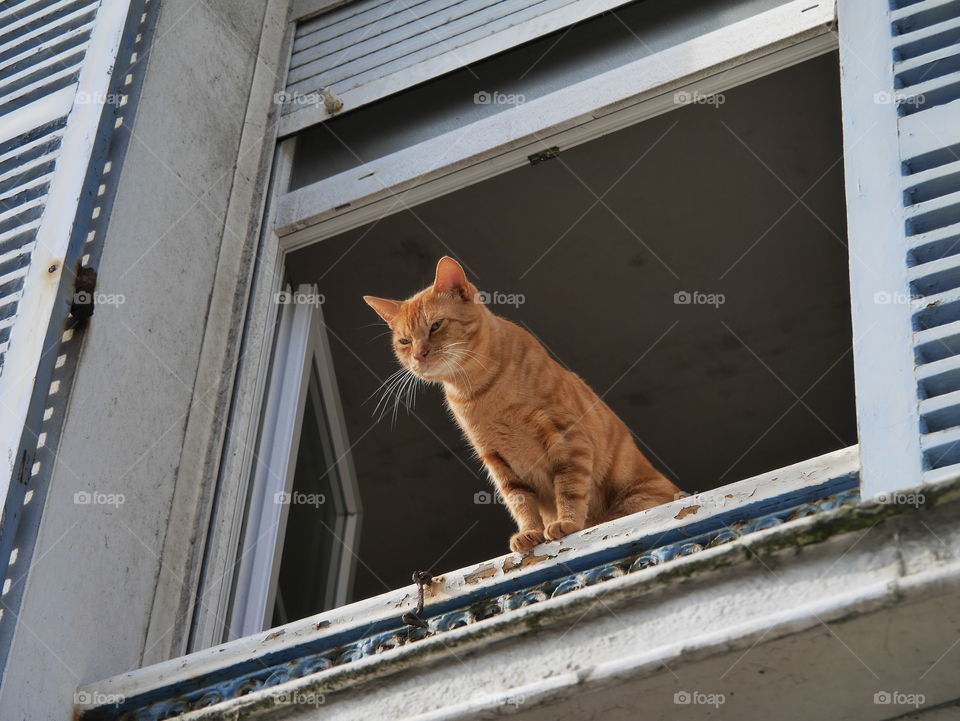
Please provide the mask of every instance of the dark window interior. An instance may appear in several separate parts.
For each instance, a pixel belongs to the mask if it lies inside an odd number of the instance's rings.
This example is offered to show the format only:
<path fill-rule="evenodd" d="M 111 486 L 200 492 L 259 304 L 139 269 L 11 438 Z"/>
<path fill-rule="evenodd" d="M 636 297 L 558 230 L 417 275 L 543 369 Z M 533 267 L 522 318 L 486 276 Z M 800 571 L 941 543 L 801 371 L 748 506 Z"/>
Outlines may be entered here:
<path fill-rule="evenodd" d="M 316 283 L 327 298 L 323 307 L 363 502 L 363 514 L 353 600 L 407 584 L 415 568 L 442 572 L 505 553 L 513 525 L 502 505 L 475 502 L 491 485 L 444 408 L 440 388 L 422 392 L 411 412 L 377 421 L 371 396 L 396 366 L 383 326 L 360 298 L 365 294 L 404 298 L 428 284 L 440 256 L 451 253 L 463 262 L 482 291 L 525 297 L 522 305 L 495 305 L 492 310 L 529 328 L 561 362 L 583 376 L 632 429 L 649 458 L 688 492 L 709 489 L 856 443 L 837 56 L 831 53 L 727 91 L 721 104 L 692 104 L 561 153 L 558 158 L 509 172 L 308 247 L 292 256 L 287 266 L 292 283 Z M 680 292 L 724 296 L 720 305 L 675 303 Z"/>
<path fill-rule="evenodd" d="M 312 366 L 306 398 L 292 488 L 287 503 L 287 517 L 271 626 L 277 626 L 336 606 L 335 591 L 343 553 L 340 539 L 344 538 L 347 508 L 336 464 L 337 458 L 328 428 L 318 372 Z"/>

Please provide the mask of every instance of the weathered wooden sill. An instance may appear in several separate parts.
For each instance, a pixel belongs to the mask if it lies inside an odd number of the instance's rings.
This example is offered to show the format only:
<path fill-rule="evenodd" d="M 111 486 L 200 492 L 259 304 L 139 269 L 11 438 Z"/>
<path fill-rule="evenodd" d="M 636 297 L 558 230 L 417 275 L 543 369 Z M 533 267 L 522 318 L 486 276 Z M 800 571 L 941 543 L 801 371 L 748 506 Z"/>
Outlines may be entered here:
<path fill-rule="evenodd" d="M 430 589 L 424 614 L 430 629 L 405 628 L 398 617 L 415 603 L 415 586 L 410 587 L 220 646 L 88 686 L 78 693 L 83 719 L 252 718 L 314 706 L 371 679 L 382 679 L 410 668 L 430 669 L 440 660 L 546 629 L 566 619 L 588 616 L 595 603 L 614 606 L 669 591 L 692 580 L 708 585 L 722 575 L 754 572 L 762 559 L 820 544 L 957 495 L 956 484 L 943 484 L 897 503 L 859 502 L 855 447 L 623 519 L 538 548 L 525 558 L 512 554 L 437 578 Z M 715 629 L 701 628 L 698 635 L 706 637 Z"/>

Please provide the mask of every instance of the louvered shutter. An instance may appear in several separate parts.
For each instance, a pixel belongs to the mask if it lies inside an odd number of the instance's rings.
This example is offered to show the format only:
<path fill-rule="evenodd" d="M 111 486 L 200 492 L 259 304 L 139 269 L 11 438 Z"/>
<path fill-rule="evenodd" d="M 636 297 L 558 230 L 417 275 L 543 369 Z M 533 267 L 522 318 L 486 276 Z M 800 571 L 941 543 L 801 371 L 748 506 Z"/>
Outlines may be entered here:
<path fill-rule="evenodd" d="M 864 496 L 877 495 L 960 474 L 960 0 L 839 0 L 839 21 L 856 379 Z"/>
<path fill-rule="evenodd" d="M 288 135 L 340 112 L 350 110 L 585 19 L 626 4 L 628 0 L 442 0 L 359 0 L 296 24 L 279 134 Z"/>
<path fill-rule="evenodd" d="M 0 5 L 0 435 L 3 466 L 0 472 L 0 502 L 6 498 L 12 477 L 23 481 L 31 472 L 31 457 L 19 448 L 35 393 L 47 393 L 36 380 L 45 340 L 53 316 L 59 325 L 69 307 L 55 301 L 64 298 L 61 283 L 72 283 L 74 268 L 63 268 L 84 190 L 92 156 L 105 112 L 110 112 L 109 84 L 130 0 L 11 0 Z"/>

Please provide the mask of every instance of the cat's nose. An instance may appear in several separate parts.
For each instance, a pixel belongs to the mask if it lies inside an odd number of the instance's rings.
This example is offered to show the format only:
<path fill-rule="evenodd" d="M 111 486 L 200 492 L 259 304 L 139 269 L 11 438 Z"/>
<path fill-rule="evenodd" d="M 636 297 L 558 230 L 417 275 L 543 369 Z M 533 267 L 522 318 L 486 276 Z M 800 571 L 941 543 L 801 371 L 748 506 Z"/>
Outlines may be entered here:
<path fill-rule="evenodd" d="M 419 361 L 424 361 L 429 353 L 429 348 L 425 347 L 421 347 L 420 349 L 415 352 L 415 358 Z"/>

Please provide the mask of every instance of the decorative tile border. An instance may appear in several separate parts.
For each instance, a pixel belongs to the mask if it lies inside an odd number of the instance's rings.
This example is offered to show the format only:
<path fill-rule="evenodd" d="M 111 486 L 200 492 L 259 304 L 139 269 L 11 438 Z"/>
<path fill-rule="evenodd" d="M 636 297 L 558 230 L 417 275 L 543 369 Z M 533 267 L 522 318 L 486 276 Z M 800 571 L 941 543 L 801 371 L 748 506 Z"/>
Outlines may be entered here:
<path fill-rule="evenodd" d="M 404 627 L 398 619 L 392 629 L 375 631 L 354 640 L 319 650 L 301 648 L 295 657 L 274 662 L 264 659 L 266 665 L 251 671 L 240 671 L 228 678 L 214 682 L 206 678 L 197 678 L 187 687 L 170 687 L 164 699 L 140 697 L 127 699 L 115 706 L 99 706 L 82 715 L 83 721 L 114 719 L 118 721 L 161 721 L 295 679 L 390 651 L 417 641 L 616 578 L 727 543 L 748 534 L 777 526 L 789 521 L 860 501 L 856 478 L 851 478 L 838 493 L 836 484 L 821 498 L 811 501 L 797 498 L 777 509 L 754 517 L 725 523 L 718 517 L 718 526 L 663 545 L 650 544 L 648 548 L 580 571 L 563 573 L 566 564 L 556 562 L 557 577 L 505 593 L 495 593 L 483 598 L 464 598 L 462 606 L 430 616 L 428 607 L 424 613 L 428 628 Z"/>

